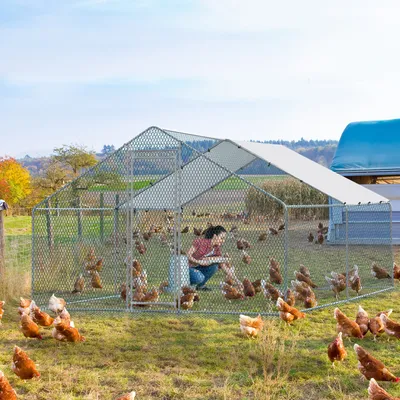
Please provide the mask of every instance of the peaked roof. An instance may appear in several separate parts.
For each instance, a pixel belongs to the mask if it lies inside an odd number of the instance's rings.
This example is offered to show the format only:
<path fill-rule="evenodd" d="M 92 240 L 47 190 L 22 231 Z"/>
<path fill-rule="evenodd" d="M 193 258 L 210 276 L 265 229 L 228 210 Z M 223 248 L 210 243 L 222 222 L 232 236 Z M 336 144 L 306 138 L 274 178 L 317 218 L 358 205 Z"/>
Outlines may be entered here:
<path fill-rule="evenodd" d="M 400 174 L 400 160 L 399 156 L 400 144 L 400 119 L 363 122 L 355 122 L 348 125 L 343 132 L 334 157 L 332 162 L 331 169 L 336 172 L 345 176 L 364 175 L 396 175 Z"/>
<path fill-rule="evenodd" d="M 179 178 L 185 190 L 180 193 L 180 200 L 176 198 L 174 192 L 169 189 L 176 179 L 176 173 L 173 173 L 136 195 L 133 200 L 134 208 L 168 208 L 177 207 L 177 200 L 181 206 L 186 204 L 233 174 L 238 172 L 257 158 L 265 161 L 342 203 L 349 204 L 360 204 L 387 202 L 388 199 L 357 184 L 281 145 L 276 145 L 242 141 L 222 140 L 215 139 L 217 143 L 205 153 L 197 157 L 182 167 Z M 170 131 L 164 130 L 165 133 L 180 140 L 179 136 Z M 200 171 L 204 172 L 199 175 Z"/>

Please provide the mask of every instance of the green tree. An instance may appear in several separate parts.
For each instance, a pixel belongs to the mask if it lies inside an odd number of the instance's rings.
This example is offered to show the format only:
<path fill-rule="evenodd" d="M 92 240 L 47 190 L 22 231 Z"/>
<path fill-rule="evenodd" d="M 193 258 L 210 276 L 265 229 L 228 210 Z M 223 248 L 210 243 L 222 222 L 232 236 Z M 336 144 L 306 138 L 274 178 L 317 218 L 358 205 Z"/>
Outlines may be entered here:
<path fill-rule="evenodd" d="M 71 172 L 62 166 L 62 164 L 56 160 L 52 160 L 47 167 L 44 172 L 43 176 L 37 177 L 34 181 L 34 185 L 49 192 L 50 194 L 56 191 L 61 188 L 64 184 L 70 180 L 71 176 Z"/>
<path fill-rule="evenodd" d="M 84 168 L 88 168 L 97 164 L 97 160 L 94 152 L 88 151 L 86 147 L 77 145 L 64 145 L 60 148 L 55 148 L 54 151 L 53 159 L 71 168 L 75 177 L 79 175 L 80 170 Z"/>

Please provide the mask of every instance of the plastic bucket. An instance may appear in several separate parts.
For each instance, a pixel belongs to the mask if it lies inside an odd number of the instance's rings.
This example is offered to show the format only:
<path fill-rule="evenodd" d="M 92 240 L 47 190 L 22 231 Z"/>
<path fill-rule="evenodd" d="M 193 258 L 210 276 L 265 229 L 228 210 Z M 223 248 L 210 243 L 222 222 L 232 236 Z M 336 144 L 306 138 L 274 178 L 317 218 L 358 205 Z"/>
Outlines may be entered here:
<path fill-rule="evenodd" d="M 187 256 L 181 255 L 180 258 L 180 278 L 181 282 L 180 287 L 186 286 L 190 285 L 189 266 Z M 169 264 L 168 285 L 164 290 L 168 292 L 172 292 L 176 290 L 178 284 L 175 280 L 175 264 L 176 258 L 172 255 L 171 255 Z M 176 277 L 178 280 L 178 274 L 179 272 L 178 267 L 176 271 Z"/>

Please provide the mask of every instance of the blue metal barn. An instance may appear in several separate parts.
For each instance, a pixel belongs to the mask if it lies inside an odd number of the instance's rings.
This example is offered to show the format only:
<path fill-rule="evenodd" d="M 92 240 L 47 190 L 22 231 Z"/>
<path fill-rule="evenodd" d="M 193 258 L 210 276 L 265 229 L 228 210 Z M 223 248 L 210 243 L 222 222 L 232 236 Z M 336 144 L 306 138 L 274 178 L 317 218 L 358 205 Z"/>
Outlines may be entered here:
<path fill-rule="evenodd" d="M 351 123 L 345 128 L 340 140 L 331 166 L 331 170 L 389 199 L 391 204 L 391 213 L 374 210 L 349 211 L 347 215 L 348 233 L 349 240 L 354 242 L 375 243 L 391 234 L 394 244 L 400 244 L 400 119 L 380 121 L 360 122 Z M 329 239 L 332 243 L 344 241 L 346 217 L 340 209 L 336 209 L 331 213 Z M 392 225 L 388 224 L 388 218 L 392 220 Z M 391 232 L 386 231 L 391 228 Z"/>

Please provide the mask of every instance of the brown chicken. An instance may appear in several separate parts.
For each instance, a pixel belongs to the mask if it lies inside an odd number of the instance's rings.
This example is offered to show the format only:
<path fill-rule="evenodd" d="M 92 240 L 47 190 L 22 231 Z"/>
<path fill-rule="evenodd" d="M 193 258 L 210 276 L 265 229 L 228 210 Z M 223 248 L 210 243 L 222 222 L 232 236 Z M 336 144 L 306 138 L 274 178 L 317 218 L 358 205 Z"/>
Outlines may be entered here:
<path fill-rule="evenodd" d="M 280 271 L 279 263 L 271 263 L 270 261 L 269 274 L 271 283 L 280 284 L 283 282 L 283 278 Z"/>
<path fill-rule="evenodd" d="M 267 234 L 265 233 L 263 233 L 259 235 L 258 240 L 260 242 L 265 241 L 267 238 Z"/>
<path fill-rule="evenodd" d="M 369 396 L 369 400 L 400 400 L 400 398 L 398 397 L 393 397 L 377 384 L 376 380 L 373 378 L 371 378 L 369 383 L 368 392 Z"/>
<path fill-rule="evenodd" d="M 341 312 L 339 308 L 335 308 L 334 313 L 334 318 L 336 319 L 337 323 L 337 332 L 342 332 L 344 336 L 360 338 L 362 339 L 363 335 L 359 326 L 356 322 L 351 320 L 342 312 Z"/>
<path fill-rule="evenodd" d="M 134 259 L 131 266 L 132 270 L 132 277 L 139 277 L 141 275 L 142 271 L 142 266 L 140 262 L 136 259 Z"/>
<path fill-rule="evenodd" d="M 381 361 L 378 360 L 368 353 L 367 351 L 357 344 L 355 344 L 354 347 L 358 361 L 358 368 L 361 373 L 365 378 L 369 379 L 373 378 L 378 381 L 384 381 L 399 382 L 400 378 L 397 377 L 390 372 Z"/>
<path fill-rule="evenodd" d="M 244 299 L 245 297 L 243 293 L 238 289 L 234 287 L 222 282 L 221 285 L 221 290 L 225 298 L 229 300 L 233 300 Z"/>
<path fill-rule="evenodd" d="M 396 279 L 400 280 L 400 266 L 397 266 L 396 263 L 393 263 L 393 273 L 394 279 Z"/>
<path fill-rule="evenodd" d="M 2 371 L 0 371 L 0 399 L 3 400 L 17 400 L 16 392 L 15 391 L 12 387 Z"/>
<path fill-rule="evenodd" d="M 278 235 L 278 231 L 275 229 L 271 227 L 269 227 L 268 230 L 269 234 L 274 235 Z"/>
<path fill-rule="evenodd" d="M 252 260 L 250 255 L 244 252 L 244 254 L 242 258 L 242 262 L 248 265 L 251 263 L 251 259 Z"/>
<path fill-rule="evenodd" d="M 316 288 L 317 286 L 310 278 L 300 272 L 296 271 L 295 270 L 294 274 L 296 278 L 298 281 L 308 283 L 306 284 L 313 288 Z"/>
<path fill-rule="evenodd" d="M 20 329 L 21 331 L 26 338 L 36 338 L 40 340 L 42 339 L 42 337 L 39 331 L 39 326 L 33 321 L 29 315 L 25 314 L 24 313 L 21 317 L 20 324 L 21 322 Z"/>
<path fill-rule="evenodd" d="M 317 306 L 317 302 L 315 294 L 309 285 L 305 282 L 296 280 L 291 282 L 294 292 L 296 299 L 297 299 L 304 302 L 304 307 L 307 308 L 312 308 Z"/>
<path fill-rule="evenodd" d="M 193 233 L 197 236 L 201 236 L 202 234 L 202 230 L 200 229 L 198 229 L 194 227 L 193 229 Z"/>
<path fill-rule="evenodd" d="M 150 232 L 144 232 L 142 235 L 143 239 L 147 241 L 150 240 L 150 239 L 152 235 L 152 233 Z"/>
<path fill-rule="evenodd" d="M 285 299 L 286 303 L 290 306 L 294 306 L 295 304 L 295 296 L 294 292 L 292 292 L 290 288 L 288 288 L 285 295 Z"/>
<path fill-rule="evenodd" d="M 256 337 L 261 330 L 263 329 L 264 323 L 260 315 L 259 314 L 256 318 L 252 318 L 244 315 L 240 315 L 239 319 L 241 332 L 246 335 L 252 337 Z"/>
<path fill-rule="evenodd" d="M 159 298 L 159 293 L 157 289 L 158 288 L 153 287 L 150 291 L 146 292 L 144 296 L 142 301 L 147 302 L 157 302 Z"/>
<path fill-rule="evenodd" d="M 389 317 L 392 312 L 391 308 L 390 310 L 386 311 L 380 312 L 374 317 L 370 319 L 369 324 L 369 328 L 370 332 L 374 335 L 374 339 L 372 340 L 376 341 L 376 337 L 380 335 L 385 332 L 384 324 L 383 323 L 380 317 L 380 315 L 384 314 Z"/>
<path fill-rule="evenodd" d="M 364 336 L 366 335 L 369 329 L 369 317 L 366 311 L 359 305 L 359 308 L 356 317 L 356 322 L 359 326 L 362 334 Z"/>
<path fill-rule="evenodd" d="M 121 286 L 120 291 L 120 296 L 122 300 L 126 301 L 127 297 L 127 287 L 125 283 L 124 282 Z"/>
<path fill-rule="evenodd" d="M 375 262 L 372 264 L 371 271 L 372 276 L 373 276 L 378 279 L 386 279 L 391 278 L 390 274 L 389 273 L 385 268 L 381 267 L 378 266 Z"/>
<path fill-rule="evenodd" d="M 287 312 L 281 312 L 280 310 L 279 315 L 280 319 L 281 319 L 285 322 L 289 324 L 290 324 L 295 320 L 295 316 Z"/>
<path fill-rule="evenodd" d="M 302 264 L 300 264 L 299 272 L 303 275 L 308 278 L 311 278 L 311 276 L 310 272 L 308 268 Z"/>
<path fill-rule="evenodd" d="M 243 289 L 245 297 L 254 297 L 256 293 L 253 285 L 249 279 L 245 278 L 243 281 L 243 285 L 244 289 Z"/>
<path fill-rule="evenodd" d="M 31 311 L 32 318 L 34 322 L 41 326 L 48 327 L 46 326 L 51 326 L 54 320 L 51 316 L 44 312 L 39 309 L 39 308 L 40 307 L 34 306 Z"/>
<path fill-rule="evenodd" d="M 353 276 L 352 275 L 349 279 L 351 289 L 355 291 L 357 293 L 357 297 L 358 296 L 362 288 L 361 284 L 361 280 L 359 275 L 358 272 L 358 268 L 356 265 L 356 271 Z"/>
<path fill-rule="evenodd" d="M 270 283 L 263 280 L 262 279 L 261 285 L 263 292 L 263 293 L 265 297 L 270 299 L 274 302 L 276 302 L 277 301 L 279 297 L 283 297 L 283 294 L 276 288 Z"/>
<path fill-rule="evenodd" d="M 262 290 L 261 285 L 261 281 L 263 280 L 259 279 L 253 282 L 252 283 L 253 286 L 255 290 L 255 293 L 260 293 Z"/>
<path fill-rule="evenodd" d="M 146 253 L 147 249 L 143 242 L 136 242 L 135 247 L 136 250 L 142 255 Z"/>
<path fill-rule="evenodd" d="M 18 314 L 20 315 L 25 314 L 30 314 L 30 306 L 32 301 L 24 298 L 20 297 L 20 302 L 18 310 Z"/>
<path fill-rule="evenodd" d="M 241 250 L 245 250 L 251 248 L 251 247 L 250 243 L 246 240 L 242 238 L 238 240 L 236 244 L 238 249 Z"/>
<path fill-rule="evenodd" d="M 342 332 L 339 332 L 338 336 L 336 338 L 328 347 L 328 355 L 329 359 L 332 363 L 333 368 L 334 366 L 334 362 L 337 361 L 343 361 L 347 355 L 347 353 L 343 343 L 342 336 Z"/>
<path fill-rule="evenodd" d="M 0 324 L 1 326 L 1 322 L 3 317 L 4 311 L 3 306 L 4 308 L 5 301 L 0 301 Z"/>
<path fill-rule="evenodd" d="M 12 366 L 12 369 L 16 375 L 20 378 L 24 380 L 31 379 L 36 377 L 40 377 L 40 374 L 37 369 L 34 363 L 22 349 L 15 345 L 14 350 Z"/>
<path fill-rule="evenodd" d="M 280 231 L 285 229 L 285 224 L 284 223 L 280 225 L 279 224 L 278 231 Z"/>
<path fill-rule="evenodd" d="M 327 277 L 325 276 L 326 281 L 329 283 L 331 289 L 334 293 L 337 300 L 338 300 L 338 297 L 339 293 L 345 290 L 347 285 L 346 284 L 346 278 L 344 275 L 336 273 L 337 272 L 332 271 L 331 273 L 332 279 L 331 277 Z"/>
<path fill-rule="evenodd" d="M 190 309 L 193 307 L 195 294 L 193 293 L 189 293 L 180 297 L 180 308 L 186 310 Z M 177 308 L 178 306 L 178 300 L 177 298 L 176 302 Z"/>
<path fill-rule="evenodd" d="M 83 275 L 84 274 L 80 274 L 78 278 L 76 280 L 74 284 L 74 289 L 72 292 L 73 294 L 77 294 L 77 293 L 81 294 L 82 293 L 84 289 L 85 281 Z"/>
<path fill-rule="evenodd" d="M 379 316 L 383 324 L 384 328 L 385 331 L 387 335 L 397 337 L 395 338 L 400 339 L 400 324 L 396 322 L 393 320 L 389 319 L 389 317 L 383 313 Z"/>
<path fill-rule="evenodd" d="M 313 243 L 314 239 L 314 235 L 310 232 L 307 238 L 309 243 Z"/>
<path fill-rule="evenodd" d="M 281 284 L 283 280 L 282 277 L 280 269 L 280 265 L 272 256 L 270 259 L 269 273 L 270 275 L 270 280 L 272 283 Z"/>
<path fill-rule="evenodd" d="M 321 247 L 324 242 L 324 235 L 320 232 L 319 234 L 318 232 L 317 242 Z"/>
<path fill-rule="evenodd" d="M 64 337 L 66 341 L 71 342 L 81 342 L 85 341 L 85 337 L 80 334 L 78 330 L 74 327 L 70 326 L 67 322 L 59 317 L 58 317 L 54 320 L 53 324 L 56 330 Z"/>
<path fill-rule="evenodd" d="M 99 273 L 96 271 L 91 271 L 91 284 L 93 288 L 103 289 L 101 288 L 103 288 L 100 277 Z"/>
<path fill-rule="evenodd" d="M 289 306 L 282 298 L 278 298 L 276 305 L 279 311 L 283 313 L 288 313 L 294 316 L 294 320 L 299 319 L 305 318 L 306 316 L 306 314 L 293 307 Z"/>
<path fill-rule="evenodd" d="M 189 231 L 189 226 L 187 226 L 183 228 L 181 232 L 183 234 L 190 232 Z"/>
<path fill-rule="evenodd" d="M 116 400 L 134 400 L 136 395 L 136 392 L 133 391 L 131 392 L 130 393 L 117 398 Z"/>
<path fill-rule="evenodd" d="M 318 225 L 318 230 L 322 230 L 324 226 L 322 222 L 319 222 Z"/>

